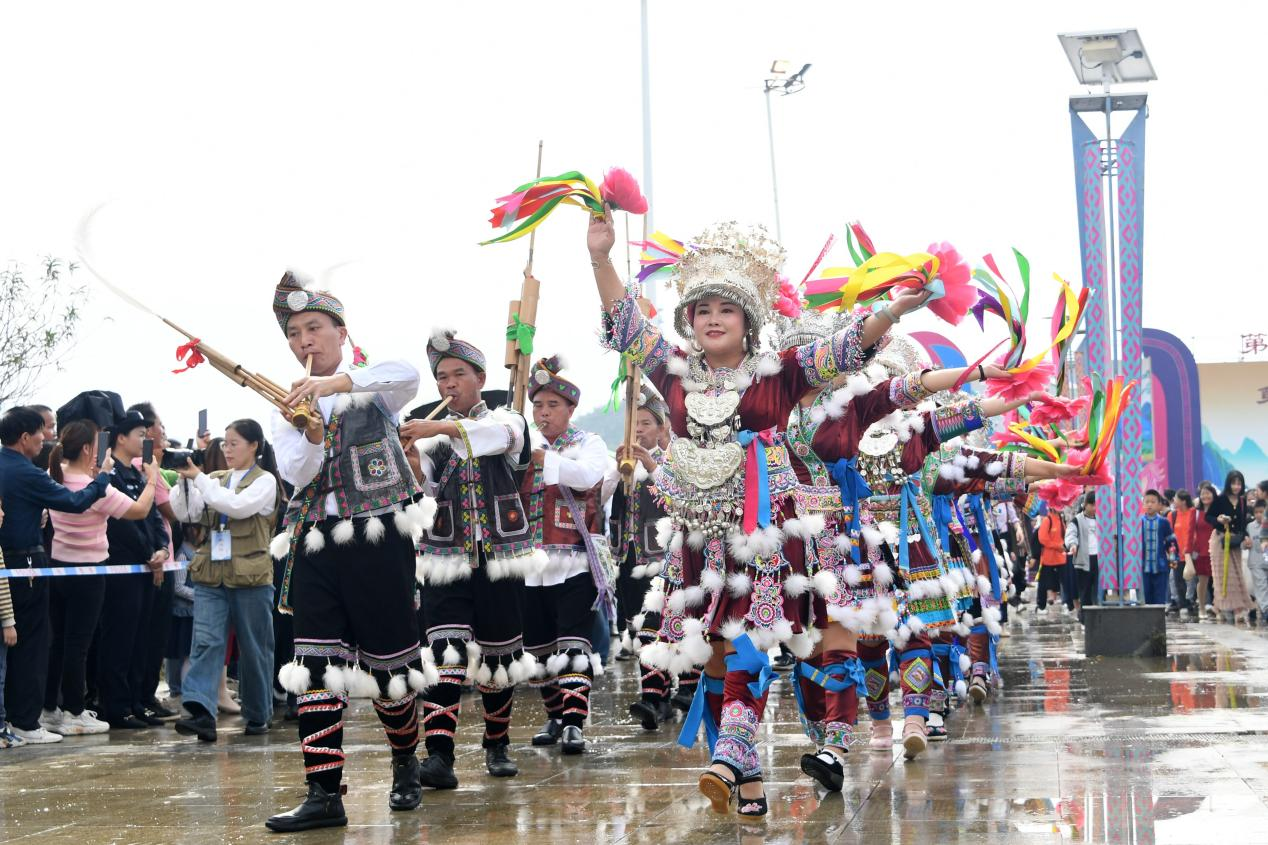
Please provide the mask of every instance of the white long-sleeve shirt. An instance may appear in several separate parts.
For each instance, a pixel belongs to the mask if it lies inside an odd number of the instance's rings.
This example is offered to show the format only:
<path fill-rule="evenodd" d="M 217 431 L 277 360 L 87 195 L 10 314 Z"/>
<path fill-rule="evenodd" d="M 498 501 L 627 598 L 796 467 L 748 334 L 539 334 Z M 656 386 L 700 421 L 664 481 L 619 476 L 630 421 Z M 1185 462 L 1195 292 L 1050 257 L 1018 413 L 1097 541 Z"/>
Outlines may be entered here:
<path fill-rule="evenodd" d="M 385 361 L 367 367 L 351 368 L 341 364 L 336 372 L 349 374 L 353 387 L 351 393 L 355 394 L 378 393 L 388 412 L 395 418 L 417 393 L 421 376 L 416 368 L 404 361 Z M 323 444 L 310 442 L 302 431 L 297 429 L 278 412 L 274 411 L 272 421 L 273 444 L 281 478 L 299 490 L 307 486 L 321 469 L 324 458 Z M 316 403 L 324 421 L 328 424 L 340 395 L 320 397 Z M 326 515 L 337 516 L 339 512 L 334 495 L 327 495 Z"/>
<path fill-rule="evenodd" d="M 604 479 L 609 459 L 605 442 L 597 435 L 587 432 L 581 443 L 562 452 L 546 449 L 543 460 L 543 483 L 547 485 L 562 485 L 576 491 L 584 493 Z M 530 587 L 562 584 L 567 579 L 588 571 L 589 559 L 584 551 L 548 552 L 549 562 L 542 571 L 525 574 L 525 585 Z"/>
<path fill-rule="evenodd" d="M 256 515 L 269 516 L 274 512 L 277 492 L 276 479 L 268 472 L 263 473 L 241 492 L 236 492 L 236 487 L 250 470 L 235 470 L 230 473 L 228 487 L 207 475 L 200 473 L 190 484 L 178 483 L 172 490 L 170 502 L 177 517 L 181 522 L 193 522 L 198 521 L 208 506 L 231 519 L 244 519 Z"/>
<path fill-rule="evenodd" d="M 477 419 L 450 415 L 448 419 L 460 425 L 472 450 L 471 457 L 480 458 L 495 455 L 504 455 L 507 461 L 513 463 L 517 461 L 523 449 L 526 425 L 523 418 L 517 414 L 496 412 L 488 413 Z M 431 456 L 424 447 L 419 455 L 428 493 L 434 495 L 435 467 Z M 449 445 L 460 458 L 467 458 L 467 448 L 462 437 L 448 437 Z"/>

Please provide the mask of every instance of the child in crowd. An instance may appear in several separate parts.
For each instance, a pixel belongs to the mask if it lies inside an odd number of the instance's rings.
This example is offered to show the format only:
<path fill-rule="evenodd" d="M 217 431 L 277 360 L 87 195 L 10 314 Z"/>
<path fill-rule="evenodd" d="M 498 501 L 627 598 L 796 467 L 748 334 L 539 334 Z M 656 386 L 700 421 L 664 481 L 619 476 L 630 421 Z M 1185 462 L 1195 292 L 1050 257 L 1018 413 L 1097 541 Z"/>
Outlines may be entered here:
<path fill-rule="evenodd" d="M 1039 560 L 1039 572 L 1036 590 L 1036 605 L 1039 611 L 1045 611 L 1049 601 L 1058 602 L 1061 595 L 1067 558 L 1065 550 L 1065 525 L 1060 510 L 1050 507 L 1042 516 L 1037 533 L 1038 542 L 1042 549 Z M 1073 597 L 1069 596 L 1065 605 L 1067 612 L 1073 609 Z"/>
<path fill-rule="evenodd" d="M 1167 605 L 1171 570 L 1176 566 L 1178 558 L 1177 547 L 1171 524 L 1160 512 L 1163 505 L 1163 496 L 1155 489 L 1146 490 L 1144 498 L 1145 513 L 1142 519 L 1142 536 L 1143 558 L 1142 575 L 1144 604 L 1153 605 Z"/>
<path fill-rule="evenodd" d="M 192 639 L 194 590 L 188 579 L 187 568 L 181 568 L 174 572 L 174 594 L 171 612 L 171 625 L 166 652 L 166 676 L 171 702 L 168 709 L 178 709 L 182 695 L 182 681 L 191 651 Z M 184 524 L 183 529 L 183 541 L 176 554 L 177 560 L 187 564 L 192 560 L 196 550 L 203 537 L 203 526 L 196 524 Z"/>

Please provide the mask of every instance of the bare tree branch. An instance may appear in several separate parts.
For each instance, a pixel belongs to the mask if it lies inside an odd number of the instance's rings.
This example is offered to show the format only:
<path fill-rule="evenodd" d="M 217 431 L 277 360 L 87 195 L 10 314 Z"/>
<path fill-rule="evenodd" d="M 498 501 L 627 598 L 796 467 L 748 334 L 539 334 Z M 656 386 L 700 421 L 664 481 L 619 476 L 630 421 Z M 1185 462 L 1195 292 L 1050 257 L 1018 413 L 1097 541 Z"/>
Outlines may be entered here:
<path fill-rule="evenodd" d="M 0 407 L 6 407 L 28 399 L 49 367 L 60 372 L 64 360 L 73 347 L 77 328 L 81 317 L 77 304 L 86 294 L 86 287 L 69 281 L 78 266 L 47 255 L 42 260 L 42 276 L 33 282 L 26 277 L 23 265 L 15 262 L 0 273 Z"/>

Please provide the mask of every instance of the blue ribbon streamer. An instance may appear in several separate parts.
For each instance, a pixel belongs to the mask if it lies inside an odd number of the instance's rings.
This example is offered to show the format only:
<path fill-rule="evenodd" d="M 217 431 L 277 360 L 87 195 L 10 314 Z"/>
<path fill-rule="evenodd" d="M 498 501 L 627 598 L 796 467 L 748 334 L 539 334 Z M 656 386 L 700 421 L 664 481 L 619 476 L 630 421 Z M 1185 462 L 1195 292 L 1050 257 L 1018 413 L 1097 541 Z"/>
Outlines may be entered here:
<path fill-rule="evenodd" d="M 831 664 L 825 667 L 816 667 L 801 661 L 797 663 L 796 674 L 820 686 L 828 692 L 835 693 L 843 692 L 853 686 L 864 691 L 866 697 L 864 666 L 856 656 L 841 663 Z M 808 720 L 800 682 L 793 684 L 794 695 L 799 711 L 804 718 Z M 846 676 L 839 679 L 831 676 L 839 674 Z"/>
<path fill-rule="evenodd" d="M 769 476 L 766 451 L 760 437 L 762 433 L 746 429 L 739 432 L 737 439 L 740 446 L 746 450 L 753 449 L 757 465 L 758 502 L 757 525 L 764 528 L 771 524 L 771 508 L 769 486 Z M 751 483 L 750 479 L 745 483 Z"/>
<path fill-rule="evenodd" d="M 938 560 L 938 551 L 934 545 L 931 531 L 918 504 L 919 489 L 917 480 L 913 477 L 908 479 L 902 486 L 900 498 L 899 531 L 899 560 L 900 570 L 905 577 L 910 572 L 909 561 L 908 536 L 910 532 L 908 524 L 908 514 L 909 508 L 914 511 L 920 534 L 934 561 Z"/>
<path fill-rule="evenodd" d="M 974 516 L 978 529 L 984 541 L 979 544 L 982 554 L 986 557 L 993 598 L 998 602 L 1002 600 L 998 566 L 991 544 L 988 540 L 988 528 L 981 493 L 974 493 L 967 496 L 970 509 Z"/>
<path fill-rule="evenodd" d="M 707 676 L 702 671 L 690 707 L 685 717 L 677 740 L 678 744 L 686 748 L 693 748 L 698 738 L 700 726 L 704 725 L 710 754 L 712 754 L 718 738 L 718 728 L 707 705 L 706 694 L 710 692 L 721 695 L 724 689 L 724 679 Z"/>
<path fill-rule="evenodd" d="M 954 517 L 953 498 L 950 494 L 935 494 L 931 501 L 934 520 L 942 548 L 948 556 L 952 554 L 952 548 L 950 534 L 951 523 Z"/>
<path fill-rule="evenodd" d="M 859 511 L 860 500 L 871 497 L 873 493 L 862 474 L 857 470 L 857 458 L 843 459 L 837 460 L 832 466 L 830 472 L 832 479 L 838 484 L 843 506 L 850 514 L 850 523 L 844 527 L 852 540 L 851 547 L 851 555 L 855 564 L 859 564 L 861 560 L 860 549 L 856 537 L 861 524 Z"/>
<path fill-rule="evenodd" d="M 757 679 L 748 684 L 749 693 L 756 699 L 764 695 L 777 676 L 766 653 L 757 649 L 747 634 L 743 634 L 731 641 L 736 652 L 725 657 L 728 672 L 741 671 L 757 675 Z"/>

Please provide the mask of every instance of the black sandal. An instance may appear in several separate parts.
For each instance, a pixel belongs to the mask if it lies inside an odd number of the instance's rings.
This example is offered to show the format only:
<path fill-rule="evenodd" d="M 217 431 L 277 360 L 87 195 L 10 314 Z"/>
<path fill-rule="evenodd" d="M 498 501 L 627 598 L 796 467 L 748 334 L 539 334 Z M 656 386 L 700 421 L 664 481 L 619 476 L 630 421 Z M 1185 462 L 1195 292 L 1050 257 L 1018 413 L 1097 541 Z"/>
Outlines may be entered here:
<path fill-rule="evenodd" d="M 727 814 L 732 799 L 736 796 L 738 786 L 736 782 L 712 770 L 706 770 L 698 779 L 698 790 L 709 799 L 714 813 Z"/>
<path fill-rule="evenodd" d="M 744 798 L 738 794 L 738 787 L 747 783 L 762 782 L 763 778 L 759 776 L 747 778 L 740 778 L 736 786 L 737 813 L 742 819 L 759 820 L 763 819 L 769 812 L 768 800 L 763 789 L 762 797 L 754 798 Z"/>

